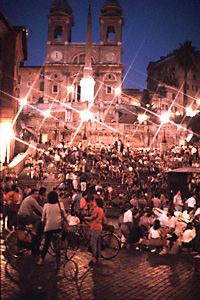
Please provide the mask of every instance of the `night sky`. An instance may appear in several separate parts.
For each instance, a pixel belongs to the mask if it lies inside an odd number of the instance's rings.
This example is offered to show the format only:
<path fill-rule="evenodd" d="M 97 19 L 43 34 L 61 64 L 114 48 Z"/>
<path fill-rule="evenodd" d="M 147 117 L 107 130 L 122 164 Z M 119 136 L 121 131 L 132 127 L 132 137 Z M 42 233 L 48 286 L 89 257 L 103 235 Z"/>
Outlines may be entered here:
<path fill-rule="evenodd" d="M 161 56 L 165 56 L 180 46 L 178 45 L 186 40 L 191 40 L 196 48 L 200 50 L 200 0 L 118 0 L 122 7 L 125 20 L 125 24 L 123 28 L 123 45 L 124 49 L 123 56 L 123 62 L 125 65 L 125 73 L 128 72 L 124 83 L 124 87 L 144 89 L 146 86 L 146 70 L 149 62 L 158 60 Z M 22 25 L 29 29 L 28 44 L 28 60 L 25 65 L 40 65 L 44 63 L 45 57 L 45 46 L 47 39 L 47 17 L 52 0 L 0 0 L 0 7 L 11 25 Z M 75 25 L 72 30 L 72 42 L 84 42 L 86 34 L 86 24 L 88 4 L 88 0 L 67 0 L 72 7 Z M 105 0 L 92 0 L 93 42 L 99 42 L 99 22 L 100 10 Z"/>

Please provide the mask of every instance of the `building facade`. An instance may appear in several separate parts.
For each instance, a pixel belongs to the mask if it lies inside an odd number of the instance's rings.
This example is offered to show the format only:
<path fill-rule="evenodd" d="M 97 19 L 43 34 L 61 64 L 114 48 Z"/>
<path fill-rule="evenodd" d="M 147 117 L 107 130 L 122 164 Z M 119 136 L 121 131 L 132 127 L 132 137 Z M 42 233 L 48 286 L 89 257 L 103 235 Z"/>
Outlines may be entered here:
<path fill-rule="evenodd" d="M 27 98 L 28 103 L 38 106 L 41 110 L 48 109 L 51 105 L 51 111 L 53 115 L 57 120 L 58 128 L 63 129 L 67 127 L 70 131 L 74 131 L 80 119 L 79 111 L 81 111 L 87 106 L 81 98 L 82 88 L 81 83 L 84 73 L 86 58 L 88 54 L 87 41 L 91 36 L 88 37 L 88 31 L 91 30 L 91 24 L 87 28 L 86 43 L 71 43 L 72 29 L 74 23 L 72 10 L 67 1 L 54 1 L 50 9 L 48 19 L 48 39 L 46 45 L 46 56 L 45 65 L 38 67 L 22 67 L 20 70 L 21 83 L 20 81 L 20 98 Z M 110 123 L 117 122 L 116 105 L 120 100 L 116 90 L 121 89 L 124 67 L 122 63 L 122 29 L 124 21 L 122 10 L 117 1 L 107 1 L 102 8 L 99 20 L 100 26 L 100 43 L 91 43 L 90 50 L 92 73 L 94 81 L 94 99 L 91 108 L 94 118 L 100 122 Z M 45 131 L 45 123 L 42 130 Z"/>
<path fill-rule="evenodd" d="M 9 23 L 1 11 L 0 14 L 0 141 L 1 139 L 0 148 L 0 159 L 1 165 L 5 163 L 10 161 L 14 154 L 14 145 L 15 143 L 13 137 L 16 132 L 15 117 L 18 111 L 19 103 L 18 99 L 20 95 L 19 82 L 19 74 L 18 72 L 20 64 L 22 61 L 26 60 L 27 56 L 27 30 L 23 27 L 12 27 Z"/>
<path fill-rule="evenodd" d="M 154 105 L 161 110 L 167 110 L 171 107 L 172 112 L 177 114 L 182 114 L 185 112 L 186 106 L 191 106 L 192 109 L 197 109 L 200 97 L 200 52 L 198 53 L 196 58 L 195 63 L 192 67 L 187 76 L 187 85 L 186 89 L 187 93 L 187 104 L 184 103 L 184 70 L 180 66 L 174 53 L 174 52 L 165 57 L 162 57 L 157 61 L 149 63 L 147 70 L 147 86 L 148 90 L 155 94 Z"/>
<path fill-rule="evenodd" d="M 124 20 L 123 11 L 117 0 L 106 0 L 100 12 L 99 19 L 99 25 L 100 29 L 99 42 L 92 43 L 92 33 L 91 10 L 89 6 L 86 27 L 86 43 L 72 42 L 72 29 L 74 25 L 74 19 L 72 10 L 67 0 L 54 0 L 49 10 L 48 21 L 48 38 L 46 44 L 46 55 L 44 65 L 36 67 L 26 66 L 20 67 L 20 99 L 26 99 L 28 103 L 21 114 L 22 127 L 36 138 L 43 142 L 64 139 L 70 142 L 77 143 L 84 139 L 92 143 L 97 141 L 107 143 L 113 143 L 118 139 L 131 142 L 133 146 L 146 147 L 150 145 L 158 146 L 162 140 L 163 133 L 157 135 L 158 124 L 146 126 L 137 122 L 138 114 L 147 110 L 140 108 L 141 99 L 143 95 L 142 91 L 131 89 L 123 89 L 124 66 L 122 62 L 123 48 L 123 30 Z M 171 63 L 166 70 L 166 65 L 162 62 L 150 63 L 148 70 L 148 87 L 154 106 L 163 110 L 169 108 L 174 98 L 178 99 L 177 93 L 178 88 L 181 83 L 181 78 L 177 77 L 179 81 L 175 86 L 168 84 L 166 89 L 166 81 L 159 77 L 167 71 L 173 78 L 171 71 Z M 171 144 L 175 144 L 181 135 L 180 130 L 177 137 L 171 136 L 172 128 L 166 134 Z M 91 116 L 81 120 L 81 113 L 90 110 Z M 178 100 L 173 107 L 174 112 L 182 110 Z M 163 89 L 165 93 L 159 93 L 158 88 Z M 176 126 L 172 129 L 176 131 Z"/>

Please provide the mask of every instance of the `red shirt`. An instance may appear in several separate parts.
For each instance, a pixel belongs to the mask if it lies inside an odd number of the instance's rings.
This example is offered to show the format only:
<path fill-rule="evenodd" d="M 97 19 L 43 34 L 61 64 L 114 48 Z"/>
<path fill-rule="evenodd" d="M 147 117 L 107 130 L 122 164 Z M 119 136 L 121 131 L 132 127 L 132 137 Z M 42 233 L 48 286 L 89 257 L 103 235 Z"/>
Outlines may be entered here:
<path fill-rule="evenodd" d="M 103 209 L 99 207 L 95 207 L 92 212 L 92 220 L 90 222 L 90 230 L 98 230 L 102 231 L 102 226 L 104 217 L 104 213 Z"/>

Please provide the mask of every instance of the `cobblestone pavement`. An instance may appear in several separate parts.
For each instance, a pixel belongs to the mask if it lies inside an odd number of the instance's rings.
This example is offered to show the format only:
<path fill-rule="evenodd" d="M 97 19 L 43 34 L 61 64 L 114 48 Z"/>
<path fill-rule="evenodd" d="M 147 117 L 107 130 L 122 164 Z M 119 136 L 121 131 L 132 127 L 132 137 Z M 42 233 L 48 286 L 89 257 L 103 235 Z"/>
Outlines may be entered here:
<path fill-rule="evenodd" d="M 122 249 L 117 257 L 110 261 L 103 260 L 100 264 L 92 267 L 88 267 L 88 263 L 91 258 L 89 252 L 78 252 L 74 259 L 78 270 L 78 275 L 74 280 L 70 281 L 65 278 L 63 264 L 58 273 L 55 268 L 55 263 L 53 258 L 48 257 L 44 265 L 38 266 L 35 260 L 30 256 L 19 258 L 15 264 L 17 270 L 7 263 L 5 258 L 2 254 L 4 249 L 3 242 L 1 239 L 1 300 L 25 299 L 29 300 L 36 299 L 70 299 L 74 300 L 79 299 L 95 299 L 100 300 L 113 299 L 117 300 L 162 299 L 191 299 L 195 300 L 200 299 L 200 272 L 195 270 L 198 262 L 190 255 L 184 254 L 174 257 L 170 256 L 161 256 L 155 253 L 143 252 L 139 252 L 133 249 Z"/>

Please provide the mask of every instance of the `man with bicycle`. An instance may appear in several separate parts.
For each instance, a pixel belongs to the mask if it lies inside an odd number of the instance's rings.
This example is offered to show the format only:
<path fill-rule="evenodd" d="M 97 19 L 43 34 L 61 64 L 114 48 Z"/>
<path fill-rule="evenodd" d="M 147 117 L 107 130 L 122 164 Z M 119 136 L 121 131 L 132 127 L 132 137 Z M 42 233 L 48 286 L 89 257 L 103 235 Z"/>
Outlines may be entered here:
<path fill-rule="evenodd" d="M 30 224 L 34 225 L 33 226 L 33 231 L 37 232 L 38 226 L 41 220 L 42 212 L 42 206 L 39 205 L 38 200 L 39 194 L 39 190 L 37 189 L 32 189 L 31 194 L 24 199 L 21 204 L 18 213 L 18 223 L 19 227 Z"/>
<path fill-rule="evenodd" d="M 34 241 L 33 242 L 34 248 L 32 252 L 36 254 L 38 253 L 39 249 L 40 242 L 40 238 L 42 234 L 41 219 L 43 207 L 38 204 L 39 190 L 37 189 L 32 189 L 31 194 L 24 199 L 21 204 L 18 213 L 18 228 L 24 230 L 26 227 L 26 225 L 32 225 L 32 232 Z"/>

